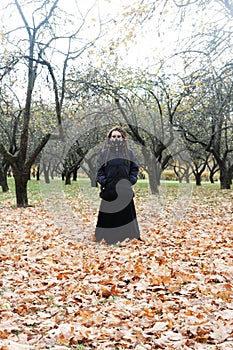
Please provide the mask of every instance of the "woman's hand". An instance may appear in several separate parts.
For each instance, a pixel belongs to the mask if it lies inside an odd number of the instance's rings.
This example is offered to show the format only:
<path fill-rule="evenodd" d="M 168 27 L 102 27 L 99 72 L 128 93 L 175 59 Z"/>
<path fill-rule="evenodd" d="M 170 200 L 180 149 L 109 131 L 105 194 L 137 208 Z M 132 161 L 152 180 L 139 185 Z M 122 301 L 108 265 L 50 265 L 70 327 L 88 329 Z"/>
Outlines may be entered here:
<path fill-rule="evenodd" d="M 137 177 L 136 177 L 132 175 L 131 175 L 129 179 L 130 182 L 133 186 L 137 181 Z"/>

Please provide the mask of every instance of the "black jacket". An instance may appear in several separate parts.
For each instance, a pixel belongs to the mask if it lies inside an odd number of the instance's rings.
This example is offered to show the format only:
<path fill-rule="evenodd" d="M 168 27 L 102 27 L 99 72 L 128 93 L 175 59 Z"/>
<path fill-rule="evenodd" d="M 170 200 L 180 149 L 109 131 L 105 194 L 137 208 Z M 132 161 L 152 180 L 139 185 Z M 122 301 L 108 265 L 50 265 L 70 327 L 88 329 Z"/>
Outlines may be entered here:
<path fill-rule="evenodd" d="M 101 186 L 101 190 L 115 190 L 116 185 L 119 180 L 125 179 L 129 181 L 132 186 L 137 182 L 137 177 L 139 169 L 138 165 L 136 163 L 135 157 L 131 149 L 128 151 L 127 160 L 123 154 L 120 149 L 118 151 L 114 148 L 110 148 L 109 154 L 107 150 L 103 150 L 101 151 L 97 161 L 97 180 Z"/>

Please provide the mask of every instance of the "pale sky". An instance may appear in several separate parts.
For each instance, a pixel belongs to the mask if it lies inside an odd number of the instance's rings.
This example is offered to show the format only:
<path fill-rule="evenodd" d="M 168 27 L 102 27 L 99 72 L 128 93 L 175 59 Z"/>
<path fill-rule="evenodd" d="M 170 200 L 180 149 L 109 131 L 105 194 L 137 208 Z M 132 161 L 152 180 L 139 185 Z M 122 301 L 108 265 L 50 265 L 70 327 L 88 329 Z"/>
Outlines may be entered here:
<path fill-rule="evenodd" d="M 130 32 L 131 28 L 126 26 L 120 25 L 120 20 L 123 18 L 128 6 L 133 4 L 135 0 L 60 0 L 58 5 L 73 16 L 74 26 L 79 25 L 81 17 L 86 17 L 85 23 L 82 34 L 84 40 L 84 35 L 88 38 L 94 38 L 98 33 L 99 28 L 97 18 L 100 16 L 103 21 L 110 16 L 114 19 L 115 23 L 112 20 L 108 25 L 104 27 L 107 31 L 107 35 L 97 42 L 98 52 L 104 46 L 106 56 L 103 55 L 103 59 L 116 60 L 115 53 L 120 57 L 119 63 L 123 65 L 139 67 L 141 68 L 151 66 L 164 57 L 171 55 L 184 38 L 190 36 L 195 33 L 205 31 L 210 23 L 219 20 L 221 13 L 212 9 L 212 3 L 208 10 L 204 12 L 194 5 L 191 6 L 181 22 L 181 15 L 176 13 L 178 9 L 169 5 L 161 18 L 159 10 L 154 12 L 153 17 L 150 21 L 143 23 L 143 26 L 137 26 L 135 42 L 128 41 L 127 36 Z M 16 23 L 22 23 L 16 10 L 10 14 L 10 22 L 8 18 L 7 11 L 0 9 L 2 24 L 9 25 L 11 22 L 11 27 L 15 28 Z M 111 47 L 113 55 L 110 54 L 110 39 L 115 40 L 115 45 Z M 27 19 L 31 21 L 30 11 L 25 12 Z M 4 8 L 5 2 L 0 4 L 0 8 Z M 62 33 L 63 27 L 57 29 Z M 35 8 L 39 4 L 34 2 Z M 182 50 L 182 45 L 177 49 Z M 117 45 L 117 39 L 119 39 L 119 45 Z M 124 38 L 128 44 L 124 43 Z M 80 40 L 81 45 L 84 43 Z M 95 59 L 95 51 L 93 57 Z M 25 3 L 21 0 L 20 3 Z"/>

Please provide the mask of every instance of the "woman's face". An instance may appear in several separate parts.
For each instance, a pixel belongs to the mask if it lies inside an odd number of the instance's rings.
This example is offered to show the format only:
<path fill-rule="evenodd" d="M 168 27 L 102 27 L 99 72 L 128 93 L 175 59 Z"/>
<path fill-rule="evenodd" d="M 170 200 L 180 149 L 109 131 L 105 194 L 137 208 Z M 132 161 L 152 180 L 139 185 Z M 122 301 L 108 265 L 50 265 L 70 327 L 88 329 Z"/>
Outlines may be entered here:
<path fill-rule="evenodd" d="M 118 131 L 117 130 L 113 130 L 110 137 L 113 138 L 122 138 L 122 134 Z"/>

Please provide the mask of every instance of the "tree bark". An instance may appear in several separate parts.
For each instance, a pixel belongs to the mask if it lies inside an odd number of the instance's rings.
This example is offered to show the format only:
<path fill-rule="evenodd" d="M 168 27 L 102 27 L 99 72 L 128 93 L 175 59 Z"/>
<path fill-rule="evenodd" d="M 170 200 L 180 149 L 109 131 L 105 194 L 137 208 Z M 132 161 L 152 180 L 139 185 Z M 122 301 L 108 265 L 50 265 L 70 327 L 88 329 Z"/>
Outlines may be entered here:
<path fill-rule="evenodd" d="M 9 189 L 7 181 L 7 173 L 5 173 L 3 169 L 0 166 L 0 186 L 2 186 L 2 190 L 4 193 L 9 191 Z"/>
<path fill-rule="evenodd" d="M 231 169 L 227 169 L 226 167 L 220 167 L 220 188 L 223 189 L 231 189 L 232 179 L 232 173 Z"/>
<path fill-rule="evenodd" d="M 44 171 L 44 175 L 45 183 L 49 184 L 50 182 L 49 174 L 49 170 L 45 168 L 42 170 Z"/>
<path fill-rule="evenodd" d="M 196 183 L 197 186 L 201 186 L 201 174 L 200 173 L 196 173 L 195 175 Z"/>
<path fill-rule="evenodd" d="M 66 172 L 65 179 L 65 185 L 71 185 L 71 176 L 72 172 Z"/>
<path fill-rule="evenodd" d="M 27 185 L 28 184 L 30 169 L 24 169 L 24 171 L 20 171 L 13 168 L 13 174 L 15 183 L 16 199 L 17 207 L 27 207 L 28 205 Z"/>
<path fill-rule="evenodd" d="M 150 190 L 152 194 L 159 194 L 158 183 L 158 175 L 156 173 L 156 164 L 154 162 L 150 162 L 148 165 L 148 175 Z"/>
<path fill-rule="evenodd" d="M 40 179 L 40 166 L 39 164 L 37 169 L 36 176 L 36 180 L 39 181 Z"/>
<path fill-rule="evenodd" d="M 211 174 L 210 173 L 209 179 L 211 184 L 212 184 L 216 183 L 214 181 L 214 177 L 213 176 L 215 175 Z"/>
<path fill-rule="evenodd" d="M 77 181 L 77 173 L 78 169 L 76 167 L 73 171 L 73 181 Z"/>

